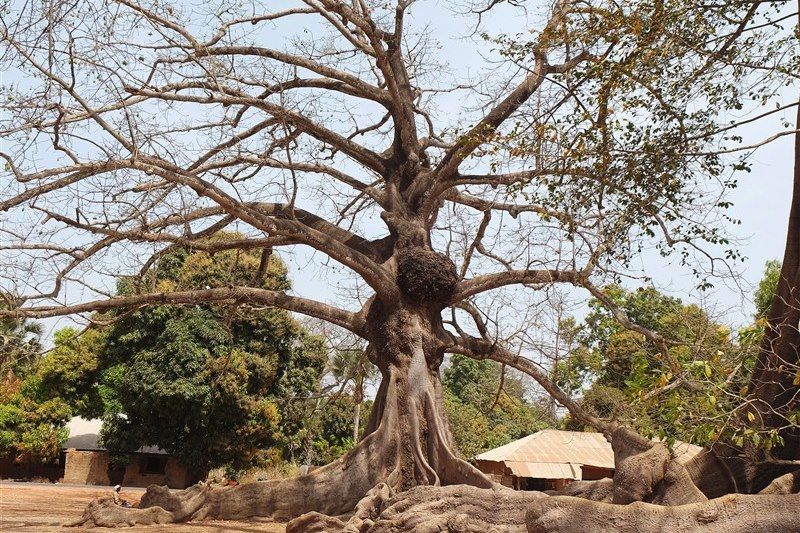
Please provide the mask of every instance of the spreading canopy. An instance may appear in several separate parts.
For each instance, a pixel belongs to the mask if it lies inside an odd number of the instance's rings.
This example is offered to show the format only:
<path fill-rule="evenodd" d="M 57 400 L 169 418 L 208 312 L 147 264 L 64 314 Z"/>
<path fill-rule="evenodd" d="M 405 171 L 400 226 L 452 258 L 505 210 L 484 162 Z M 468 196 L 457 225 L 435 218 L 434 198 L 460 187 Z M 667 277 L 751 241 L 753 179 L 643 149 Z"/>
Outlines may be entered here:
<path fill-rule="evenodd" d="M 726 222 L 724 191 L 735 185 L 728 170 L 747 168 L 738 158 L 737 127 L 795 106 L 779 100 L 781 83 L 797 77 L 798 55 L 784 3 L 668 1 L 528 3 L 529 12 L 542 20 L 528 36 L 487 32 L 479 22 L 475 33 L 495 42 L 479 78 L 449 79 L 436 54 L 437 32 L 415 23 L 426 14 L 421 3 L 320 0 L 234 7 L 202 2 L 75 1 L 13 6 L 2 22 L 3 67 L 14 81 L 3 89 L 1 134 L 3 159 L 1 289 L 16 296 L 13 310 L 0 313 L 41 318 L 155 304 L 189 305 L 200 301 L 276 307 L 320 318 L 367 338 L 371 303 L 411 299 L 446 312 L 450 351 L 500 361 L 532 374 L 567 407 L 577 408 L 534 364 L 497 342 L 504 333 L 490 307 L 505 305 L 502 289 L 522 286 L 534 291 L 559 283 L 586 288 L 622 323 L 649 338 L 669 361 L 667 341 L 657 333 L 633 322 L 598 287 L 630 273 L 630 257 L 652 245 L 689 263 L 704 284 L 736 258 L 719 223 Z M 226 287 L 138 292 L 114 297 L 109 280 L 120 274 L 146 276 L 170 250 L 181 247 L 207 251 L 260 249 L 266 264 L 273 248 L 311 248 L 323 267 L 338 264 L 356 276 L 360 308 L 346 308 L 263 288 L 246 279 Z M 242 237 L 231 242 L 207 242 L 207 236 L 234 228 Z M 453 98 L 464 104 L 461 114 L 452 113 Z M 492 10 L 508 8 L 503 2 L 491 2 Z"/>

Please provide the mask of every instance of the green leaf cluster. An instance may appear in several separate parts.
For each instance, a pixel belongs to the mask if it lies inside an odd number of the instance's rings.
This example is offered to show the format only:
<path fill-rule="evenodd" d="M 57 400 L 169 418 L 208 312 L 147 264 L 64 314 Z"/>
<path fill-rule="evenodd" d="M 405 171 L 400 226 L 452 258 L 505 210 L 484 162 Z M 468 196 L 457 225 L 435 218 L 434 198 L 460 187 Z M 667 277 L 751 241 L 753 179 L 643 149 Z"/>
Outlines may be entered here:
<path fill-rule="evenodd" d="M 452 435 L 462 456 L 470 460 L 484 451 L 497 447 L 554 425 L 554 416 L 545 406 L 534 403 L 526 398 L 524 383 L 519 377 L 507 371 L 500 391 L 501 371 L 498 364 L 492 361 L 474 359 L 454 353 L 443 374 L 444 400 L 447 417 Z"/>
<path fill-rule="evenodd" d="M 702 445 L 724 437 L 729 438 L 739 430 L 731 422 L 730 414 L 740 405 L 764 327 L 760 321 L 735 333 L 728 327 L 716 321 L 698 306 L 663 294 L 653 288 L 627 290 L 617 286 L 608 286 L 604 291 L 619 308 L 635 323 L 661 335 L 668 345 L 668 359 L 655 343 L 641 334 L 624 328 L 599 301 L 591 301 L 591 310 L 578 330 L 575 348 L 556 370 L 560 381 L 568 390 L 581 393 L 580 403 L 592 414 L 608 419 L 614 419 L 630 424 L 645 435 L 669 440 L 678 439 Z M 568 418 L 564 425 L 571 429 L 582 429 L 581 425 Z"/>
<path fill-rule="evenodd" d="M 764 273 L 754 293 L 753 298 L 756 309 L 755 318 L 758 319 L 766 316 L 772 304 L 775 293 L 776 293 L 781 274 L 782 263 L 778 260 L 770 260 L 765 263 Z"/>
<path fill-rule="evenodd" d="M 34 371 L 37 359 L 41 352 L 39 337 L 41 330 L 40 325 L 24 320 L 0 320 L 0 334 L 2 341 L 0 348 L 0 433 L 0 456 L 12 457 L 20 462 L 51 461 L 58 457 L 61 446 L 69 435 L 65 427 L 72 413 L 68 404 L 59 397 L 50 398 L 42 394 L 40 378 Z"/>
<path fill-rule="evenodd" d="M 283 309 L 258 309 L 232 304 L 199 304 L 186 306 L 156 306 L 94 317 L 110 324 L 81 334 L 68 328 L 56 334 L 55 347 L 39 366 L 39 376 L 45 394 L 67 400 L 82 417 L 103 417 L 102 444 L 120 458 L 144 446 L 159 446 L 199 473 L 218 466 L 240 469 L 287 457 L 287 444 L 302 427 L 304 405 L 317 386 L 325 365 L 326 353 L 320 339 L 311 336 Z M 155 291 L 176 291 L 245 284 L 273 290 L 289 290 L 286 268 L 277 256 L 271 256 L 265 274 L 258 275 L 261 251 L 224 250 L 212 255 L 205 252 L 178 249 L 163 255 L 148 273 L 140 278 L 126 278 L 118 283 L 118 293 L 124 295 Z M 236 234 L 218 234 L 210 242 L 236 238 Z"/>

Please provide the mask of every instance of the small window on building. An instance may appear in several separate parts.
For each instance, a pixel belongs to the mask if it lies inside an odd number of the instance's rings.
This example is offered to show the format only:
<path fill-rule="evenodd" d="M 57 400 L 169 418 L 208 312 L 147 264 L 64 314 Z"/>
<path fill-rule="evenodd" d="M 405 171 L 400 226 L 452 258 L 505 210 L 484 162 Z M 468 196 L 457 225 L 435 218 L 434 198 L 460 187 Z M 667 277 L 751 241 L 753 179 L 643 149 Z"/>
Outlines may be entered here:
<path fill-rule="evenodd" d="M 164 474 L 167 461 L 167 457 L 151 456 L 146 456 L 141 458 L 140 465 L 140 472 L 143 474 Z"/>

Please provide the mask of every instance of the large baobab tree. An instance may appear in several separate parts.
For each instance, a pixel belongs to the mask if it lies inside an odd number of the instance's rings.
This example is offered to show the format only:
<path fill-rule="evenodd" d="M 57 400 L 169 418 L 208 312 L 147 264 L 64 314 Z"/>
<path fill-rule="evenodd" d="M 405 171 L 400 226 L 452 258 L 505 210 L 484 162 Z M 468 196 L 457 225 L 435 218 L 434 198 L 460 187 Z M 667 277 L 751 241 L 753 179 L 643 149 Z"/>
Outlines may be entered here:
<path fill-rule="evenodd" d="M 781 113 L 795 102 L 728 122 L 729 112 L 778 99 L 777 88 L 797 75 L 796 41 L 783 2 L 560 1 L 522 5 L 536 29 L 524 38 L 493 37 L 497 53 L 480 79 L 450 80 L 436 50 L 436 28 L 413 24 L 415 9 L 424 20 L 424 1 L 320 0 L 252 3 L 99 1 L 5 2 L 2 18 L 3 105 L 2 266 L 3 294 L 16 294 L 13 307 L 2 314 L 35 318 L 112 312 L 154 304 L 190 305 L 201 301 L 253 307 L 273 306 L 328 321 L 363 338 L 382 378 L 367 430 L 355 449 L 337 462 L 297 479 L 218 490 L 198 486 L 178 494 L 151 489 L 136 511 L 93 503 L 84 520 L 100 525 L 254 516 L 299 517 L 294 530 L 422 527 L 388 498 L 425 499 L 418 486 L 469 485 L 437 492 L 442 510 L 494 484 L 455 454 L 443 410 L 439 368 L 447 352 L 490 359 L 529 374 L 576 417 L 612 435 L 621 461 L 613 499 L 687 503 L 703 497 L 684 469 L 669 462 L 663 446 L 637 461 L 650 442 L 587 414 L 535 364 L 498 338 L 504 310 L 557 284 L 580 288 L 606 304 L 620 321 L 669 351 L 663 338 L 628 319 L 600 289 L 605 281 L 629 274 L 631 257 L 650 246 L 694 268 L 702 284 L 737 258 L 723 232 L 730 165 L 744 167 L 735 137 L 737 125 Z M 339 265 L 359 278 L 362 307 L 350 308 L 256 287 L 248 279 L 235 286 L 173 293 L 146 283 L 164 253 L 178 246 L 203 251 L 261 249 L 265 260 L 281 248 L 314 250 L 323 267 Z M 497 488 L 473 510 L 475 523 L 524 522 L 524 504 L 535 496 L 512 496 Z M 463 34 L 481 34 L 493 11 L 510 7 L 497 1 L 467 7 Z M 133 296 L 115 297 L 108 281 L 120 275 L 141 279 Z M 241 238 L 224 242 L 207 239 L 221 230 L 236 230 Z M 673 386 L 692 386 L 676 363 Z M 349 523 L 323 516 L 353 513 Z M 454 531 L 465 518 L 447 517 Z M 635 468 L 653 469 L 636 479 Z"/>

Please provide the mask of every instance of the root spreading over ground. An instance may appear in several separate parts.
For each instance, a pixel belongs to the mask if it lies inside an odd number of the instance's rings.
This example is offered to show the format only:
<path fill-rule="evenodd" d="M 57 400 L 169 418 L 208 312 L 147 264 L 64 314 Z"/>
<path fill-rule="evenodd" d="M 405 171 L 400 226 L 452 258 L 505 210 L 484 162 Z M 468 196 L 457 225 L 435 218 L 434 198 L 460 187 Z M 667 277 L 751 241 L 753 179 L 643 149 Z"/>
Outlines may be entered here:
<path fill-rule="evenodd" d="M 136 509 L 124 509 L 105 499 L 92 502 L 76 525 L 103 526 L 170 523 L 209 519 L 235 520 L 259 516 L 288 521 L 287 532 L 367 533 L 438 532 L 468 533 L 689 531 L 716 532 L 800 531 L 800 515 L 793 509 L 800 501 L 795 473 L 799 466 L 790 460 L 775 465 L 722 445 L 704 451 L 684 465 L 664 444 L 650 441 L 628 429 L 607 423 L 602 429 L 611 442 L 615 457 L 615 479 L 573 484 L 562 495 L 514 491 L 496 484 L 456 454 L 444 412 L 439 368 L 451 337 L 444 331 L 440 310 L 455 286 L 454 266 L 441 255 L 414 247 L 398 257 L 398 278 L 403 300 L 393 306 L 374 301 L 367 316 L 370 360 L 381 370 L 382 379 L 364 438 L 344 457 L 308 475 L 290 479 L 219 488 L 200 484 L 180 492 L 151 486 Z"/>
<path fill-rule="evenodd" d="M 386 432 L 383 422 L 394 428 L 391 417 L 384 417 L 379 427 L 342 459 L 304 477 L 218 488 L 200 484 L 179 492 L 152 485 L 141 499 L 140 508 L 128 509 L 115 505 L 111 499 L 93 500 L 75 526 L 113 526 L 162 524 L 207 519 L 243 519 L 262 516 L 287 521 L 287 533 L 444 533 L 566 533 L 668 531 L 730 533 L 800 531 L 798 476 L 793 472 L 777 478 L 758 494 L 731 494 L 709 500 L 693 483 L 688 469 L 676 460 L 663 444 L 654 444 L 623 428 L 611 435 L 617 468 L 614 480 L 573 483 L 563 494 L 515 491 L 488 481 L 468 464 L 456 458 L 402 445 L 396 438 L 398 431 Z M 410 472 L 418 478 L 416 486 L 404 486 Z"/>

